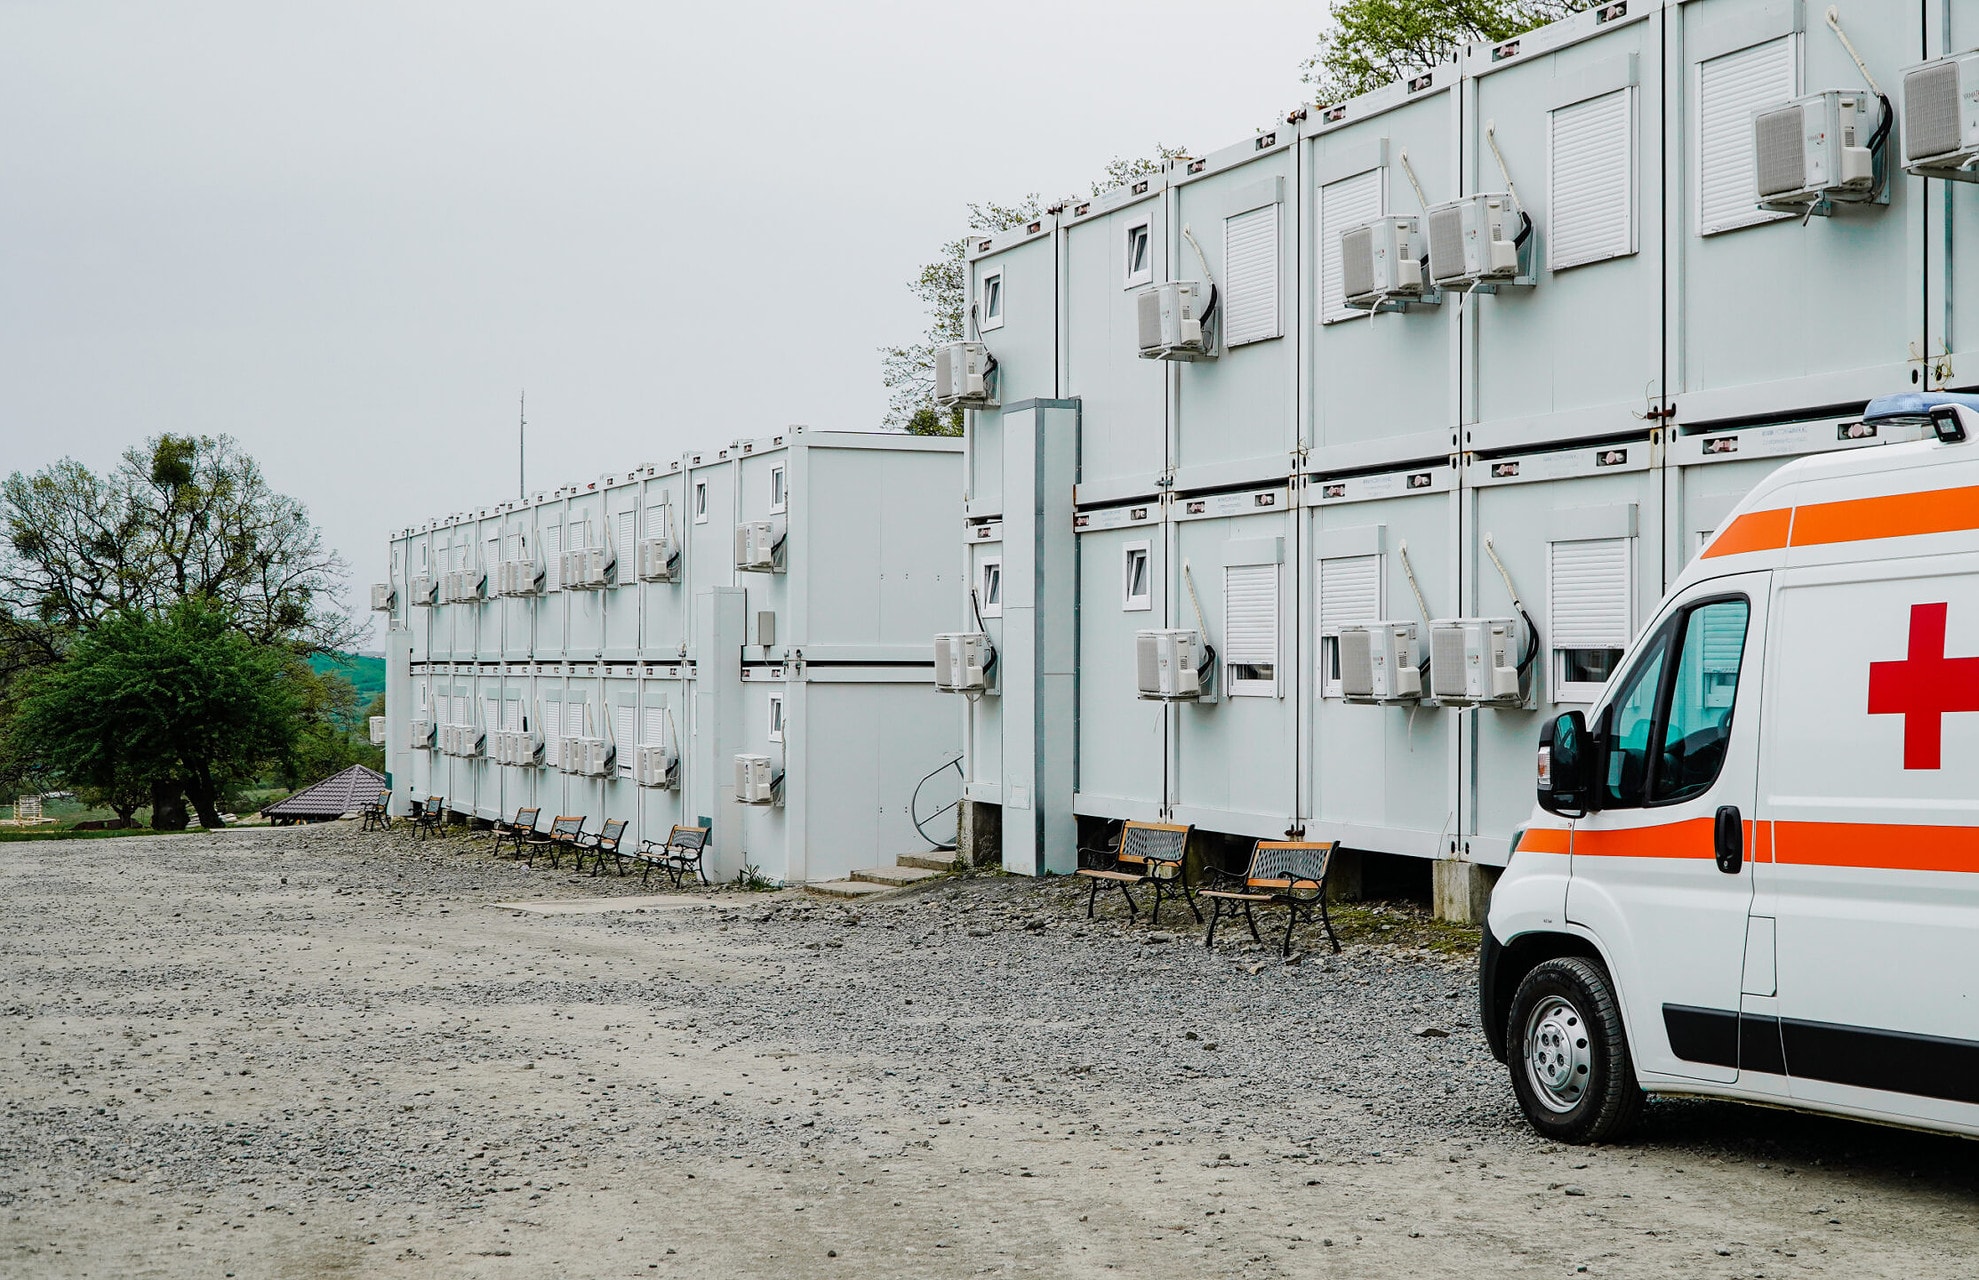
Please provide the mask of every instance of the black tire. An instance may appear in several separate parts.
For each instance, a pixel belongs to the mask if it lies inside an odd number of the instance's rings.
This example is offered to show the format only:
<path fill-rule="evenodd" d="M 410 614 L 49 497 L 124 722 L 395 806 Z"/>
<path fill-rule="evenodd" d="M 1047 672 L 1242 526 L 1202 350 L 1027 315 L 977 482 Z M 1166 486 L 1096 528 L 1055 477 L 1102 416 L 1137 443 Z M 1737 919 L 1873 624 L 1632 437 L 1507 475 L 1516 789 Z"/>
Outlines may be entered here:
<path fill-rule="evenodd" d="M 1553 1140 L 1576 1145 L 1612 1141 L 1624 1136 L 1639 1119 L 1644 1096 L 1636 1078 L 1622 1019 L 1609 975 L 1598 962 L 1582 957 L 1561 957 L 1537 964 L 1521 981 L 1508 1012 L 1505 1045 L 1514 1092 L 1528 1121 L 1539 1133 Z"/>

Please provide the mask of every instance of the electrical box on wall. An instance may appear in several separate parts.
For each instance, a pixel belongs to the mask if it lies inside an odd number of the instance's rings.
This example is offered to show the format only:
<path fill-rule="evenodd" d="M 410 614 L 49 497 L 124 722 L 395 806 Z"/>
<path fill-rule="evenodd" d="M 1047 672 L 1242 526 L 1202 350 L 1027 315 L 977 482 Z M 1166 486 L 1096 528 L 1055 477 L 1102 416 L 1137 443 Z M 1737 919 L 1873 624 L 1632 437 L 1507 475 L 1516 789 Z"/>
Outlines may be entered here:
<path fill-rule="evenodd" d="M 739 754 L 734 757 L 734 795 L 738 803 L 757 805 L 772 805 L 776 803 L 779 777 L 772 773 L 772 759 L 763 755 Z"/>
<path fill-rule="evenodd" d="M 1342 698 L 1350 703 L 1413 703 L 1422 696 L 1416 623 L 1409 621 L 1381 621 L 1358 626 L 1342 626 L 1337 641 Z"/>
<path fill-rule="evenodd" d="M 1878 123 L 1882 104 L 1867 92 L 1828 90 L 1755 112 L 1752 119 L 1758 207 L 1778 212 L 1828 214 L 1834 202 L 1863 203 L 1888 199 L 1879 180 L 1875 151 L 1883 142 Z"/>
<path fill-rule="evenodd" d="M 638 577 L 644 581 L 673 582 L 677 580 L 681 549 L 671 536 L 656 536 L 643 539 L 638 544 L 637 563 Z"/>
<path fill-rule="evenodd" d="M 782 569 L 780 552 L 783 545 L 782 533 L 775 522 L 764 520 L 744 522 L 736 527 L 734 564 L 737 570 L 755 572 L 776 572 Z"/>
<path fill-rule="evenodd" d="M 1919 176 L 1971 182 L 1979 181 L 1979 51 L 1971 51 L 1913 66 L 1903 73 L 1902 95 L 1906 172 Z"/>
<path fill-rule="evenodd" d="M 940 691 L 961 693 L 984 692 L 989 688 L 988 674 L 993 655 L 989 636 L 981 632 L 939 633 L 934 637 L 935 685 Z"/>
<path fill-rule="evenodd" d="M 1205 648 L 1198 632 L 1184 629 L 1140 630 L 1136 635 L 1136 660 L 1138 695 L 1141 699 L 1167 701 L 1200 701 L 1204 695 Z"/>
<path fill-rule="evenodd" d="M 1340 242 L 1343 295 L 1347 306 L 1360 310 L 1386 309 L 1411 302 L 1436 302 L 1435 290 L 1426 290 L 1422 260 L 1427 251 L 1418 220 L 1413 217 L 1384 217 L 1341 231 Z"/>
<path fill-rule="evenodd" d="M 1524 268 L 1525 249 L 1529 245 L 1528 224 L 1512 196 L 1506 193 L 1479 193 L 1429 208 L 1426 217 L 1431 282 L 1437 287 L 1488 292 L 1495 284 L 1532 283 L 1532 278 Z"/>
<path fill-rule="evenodd" d="M 374 584 L 371 588 L 371 602 L 370 607 L 372 611 L 388 611 L 393 608 L 396 595 L 395 588 L 389 583 Z"/>
<path fill-rule="evenodd" d="M 1137 343 L 1141 358 L 1183 361 L 1199 361 L 1213 358 L 1213 334 L 1209 331 L 1202 286 L 1194 282 L 1172 282 L 1153 286 L 1136 295 Z"/>
<path fill-rule="evenodd" d="M 979 342 L 957 342 L 938 347 L 935 352 L 935 400 L 940 406 L 976 409 L 996 407 L 996 362 L 984 344 Z"/>
<path fill-rule="evenodd" d="M 1515 706 L 1524 702 L 1518 660 L 1521 624 L 1513 619 L 1458 618 L 1431 621 L 1431 693 L 1435 700 L 1444 704 Z"/>

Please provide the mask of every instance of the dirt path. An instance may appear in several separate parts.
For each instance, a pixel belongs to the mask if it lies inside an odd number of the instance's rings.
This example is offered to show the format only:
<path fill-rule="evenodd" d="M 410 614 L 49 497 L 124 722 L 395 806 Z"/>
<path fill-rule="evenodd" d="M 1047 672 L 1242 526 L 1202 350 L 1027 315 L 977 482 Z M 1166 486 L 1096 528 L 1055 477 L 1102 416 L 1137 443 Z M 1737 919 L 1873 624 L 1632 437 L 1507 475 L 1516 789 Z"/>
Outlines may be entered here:
<path fill-rule="evenodd" d="M 1413 946 L 1423 931 L 1406 917 L 1357 917 L 1347 954 L 1288 966 L 1248 945 L 1209 956 L 1186 934 L 1083 923 L 1065 887 L 990 878 L 847 910 L 791 895 L 739 895 L 633 913 L 538 915 L 493 904 L 640 892 L 627 883 L 496 863 L 464 842 L 368 838 L 344 826 L 70 844 L 0 844 L 0 1061 L 8 1065 L 0 1137 L 0 1276 L 1250 1276 L 1948 1276 L 1974 1273 L 1979 1180 L 1970 1143 L 1732 1106 L 1658 1101 L 1634 1146 L 1593 1151 L 1550 1147 L 1528 1135 L 1476 1030 L 1468 961 Z"/>

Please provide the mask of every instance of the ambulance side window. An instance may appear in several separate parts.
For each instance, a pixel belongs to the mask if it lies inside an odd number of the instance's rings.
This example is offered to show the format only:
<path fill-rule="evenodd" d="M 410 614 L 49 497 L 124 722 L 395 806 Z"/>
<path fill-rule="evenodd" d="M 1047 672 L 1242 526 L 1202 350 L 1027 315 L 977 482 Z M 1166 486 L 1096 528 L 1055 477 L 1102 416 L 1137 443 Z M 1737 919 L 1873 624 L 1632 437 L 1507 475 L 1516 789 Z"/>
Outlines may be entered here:
<path fill-rule="evenodd" d="M 1658 696 L 1661 691 L 1673 627 L 1666 623 L 1641 653 L 1617 695 L 1605 712 L 1606 766 L 1603 807 L 1609 809 L 1639 807 L 1643 802 Z"/>
<path fill-rule="evenodd" d="M 1750 611 L 1745 599 L 1723 599 L 1704 604 L 1688 612 L 1661 743 L 1663 748 L 1651 786 L 1651 803 L 1670 803 L 1701 795 L 1714 783 L 1724 760 L 1732 726 L 1732 715 Z"/>

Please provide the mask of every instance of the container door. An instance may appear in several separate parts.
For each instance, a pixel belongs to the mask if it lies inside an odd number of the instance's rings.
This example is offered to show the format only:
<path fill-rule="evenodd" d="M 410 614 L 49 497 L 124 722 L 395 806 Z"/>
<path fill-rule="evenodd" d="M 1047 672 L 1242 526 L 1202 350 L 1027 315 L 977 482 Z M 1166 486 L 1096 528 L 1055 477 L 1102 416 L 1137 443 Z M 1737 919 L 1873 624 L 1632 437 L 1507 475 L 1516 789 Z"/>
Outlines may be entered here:
<path fill-rule="evenodd" d="M 1575 823 L 1567 918 L 1593 931 L 1615 973 L 1638 1069 L 1644 1072 L 1720 1082 L 1736 1080 L 1739 1072 L 1739 998 L 1753 880 L 1751 860 L 1759 720 L 1759 680 L 1740 678 L 1760 650 L 1769 574 L 1736 575 L 1697 585 L 1665 611 L 1595 712 L 1592 725 L 1603 740 L 1601 808 Z"/>

